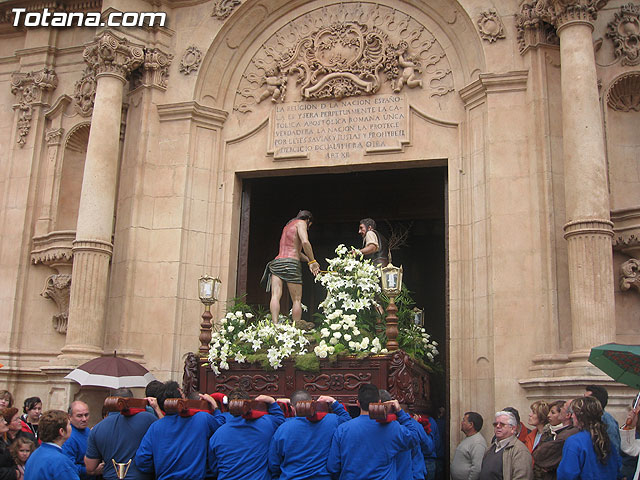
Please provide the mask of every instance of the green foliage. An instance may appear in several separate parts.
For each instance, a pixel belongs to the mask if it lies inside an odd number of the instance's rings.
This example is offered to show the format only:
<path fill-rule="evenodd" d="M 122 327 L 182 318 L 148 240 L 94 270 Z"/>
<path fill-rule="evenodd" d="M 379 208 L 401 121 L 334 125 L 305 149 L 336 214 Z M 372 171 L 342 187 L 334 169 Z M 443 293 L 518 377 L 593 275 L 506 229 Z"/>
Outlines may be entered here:
<path fill-rule="evenodd" d="M 306 353 L 308 354 L 298 355 L 295 359 L 295 368 L 298 370 L 312 372 L 316 372 L 320 371 L 320 361 L 318 357 L 313 353 Z"/>

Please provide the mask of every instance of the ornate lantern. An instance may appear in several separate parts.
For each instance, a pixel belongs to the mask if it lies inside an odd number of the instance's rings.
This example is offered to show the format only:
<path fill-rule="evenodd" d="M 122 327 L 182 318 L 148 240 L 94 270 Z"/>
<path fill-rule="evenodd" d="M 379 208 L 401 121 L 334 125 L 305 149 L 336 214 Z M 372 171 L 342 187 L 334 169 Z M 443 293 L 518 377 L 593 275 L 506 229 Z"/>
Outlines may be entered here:
<path fill-rule="evenodd" d="M 218 300 L 221 282 L 220 278 L 214 278 L 206 274 L 198 279 L 199 295 L 199 299 L 205 306 L 205 310 L 202 315 L 201 332 L 199 337 L 200 341 L 199 353 L 202 358 L 208 356 L 209 346 L 211 341 L 212 315 L 210 311 L 210 306 Z"/>
<path fill-rule="evenodd" d="M 386 348 L 390 351 L 394 351 L 398 349 L 399 345 L 397 341 L 398 333 L 398 321 L 397 314 L 398 310 L 395 304 L 395 297 L 401 293 L 403 271 L 402 266 L 396 268 L 392 263 L 381 269 L 382 290 L 390 299 L 389 304 L 386 310 L 386 331 L 387 341 Z"/>

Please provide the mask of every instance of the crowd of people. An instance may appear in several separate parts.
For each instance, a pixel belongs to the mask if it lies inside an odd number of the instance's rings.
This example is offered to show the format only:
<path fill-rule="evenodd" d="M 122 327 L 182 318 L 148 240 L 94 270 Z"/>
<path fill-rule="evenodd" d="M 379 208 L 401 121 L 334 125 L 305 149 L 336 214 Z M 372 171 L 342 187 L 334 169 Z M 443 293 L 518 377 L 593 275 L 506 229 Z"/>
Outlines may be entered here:
<path fill-rule="evenodd" d="M 307 391 L 295 391 L 290 398 L 277 400 L 265 394 L 251 400 L 245 392 L 237 390 L 226 396 L 219 393 L 195 395 L 209 408 L 190 408 L 188 412 L 172 412 L 168 400 L 185 398 L 177 382 L 170 381 L 165 383 L 153 382 L 145 389 L 147 407 L 103 412 L 103 419 L 92 428 L 88 428 L 90 416 L 89 409 L 84 402 L 74 401 L 67 412 L 53 409 L 37 415 L 29 415 L 28 411 L 42 407 L 42 402 L 25 401 L 25 417 L 16 416 L 12 395 L 5 391 L 0 392 L 4 402 L 0 404 L 2 442 L 0 446 L 0 480 L 151 479 L 166 480 L 243 479 L 247 480 L 358 479 L 394 479 L 427 480 L 435 477 L 435 451 L 442 448 L 437 423 L 432 417 L 411 415 L 387 392 L 367 383 L 358 390 L 359 415 L 353 419 L 342 404 L 329 396 L 321 396 L 314 401 Z M 118 389 L 111 394 L 125 399 L 134 397 L 129 389 Z M 247 408 L 239 412 L 229 412 L 229 403 L 234 400 Z M 371 405 L 384 408 L 382 416 L 368 416 Z M 296 416 L 297 406 L 302 416 Z"/>
<path fill-rule="evenodd" d="M 277 399 L 264 394 L 252 399 L 239 389 L 226 396 L 220 393 L 194 395 L 208 408 L 190 408 L 176 413 L 166 407 L 167 400 L 185 398 L 177 382 L 153 382 L 147 386 L 145 408 L 129 408 L 103 412 L 103 420 L 89 429 L 90 412 L 85 402 L 73 401 L 67 412 L 52 410 L 42 413 L 42 402 L 36 396 L 24 400 L 22 416 L 13 405 L 12 393 L 0 389 L 0 480 L 85 480 L 89 479 L 228 480 L 337 480 L 430 480 L 435 478 L 437 451 L 443 447 L 436 420 L 431 417 L 411 414 L 387 392 L 367 383 L 358 390 L 359 414 L 353 419 L 342 404 L 329 396 L 321 396 L 312 404 L 309 392 L 297 391 L 288 399 Z M 526 428 L 516 408 L 506 407 L 494 414 L 493 438 L 488 446 L 482 433 L 483 417 L 477 412 L 465 412 L 460 427 L 465 436 L 453 455 L 450 472 L 452 480 L 587 480 L 638 480 L 640 472 L 636 458 L 640 452 L 640 427 L 637 432 L 639 406 L 630 410 L 622 428 L 606 410 L 608 391 L 600 386 L 590 384 L 582 397 L 567 401 L 536 401 L 531 404 Z M 129 388 L 111 392 L 115 397 L 133 398 Z M 244 408 L 230 412 L 228 407 L 233 399 Z"/>
<path fill-rule="evenodd" d="M 638 480 L 640 472 L 637 457 L 640 452 L 640 431 L 636 433 L 637 420 L 639 407 L 634 405 L 622 427 L 605 409 L 608 402 L 608 392 L 603 386 L 588 385 L 582 397 L 567 401 L 562 400 L 550 402 L 538 400 L 531 404 L 528 419 L 529 429 L 521 422 L 519 413 L 514 407 L 507 407 L 495 413 L 493 425 L 494 434 L 489 446 L 481 432 L 484 418 L 476 412 L 465 412 L 460 428 L 466 436 L 456 449 L 451 465 L 451 480 L 589 480 Z"/>

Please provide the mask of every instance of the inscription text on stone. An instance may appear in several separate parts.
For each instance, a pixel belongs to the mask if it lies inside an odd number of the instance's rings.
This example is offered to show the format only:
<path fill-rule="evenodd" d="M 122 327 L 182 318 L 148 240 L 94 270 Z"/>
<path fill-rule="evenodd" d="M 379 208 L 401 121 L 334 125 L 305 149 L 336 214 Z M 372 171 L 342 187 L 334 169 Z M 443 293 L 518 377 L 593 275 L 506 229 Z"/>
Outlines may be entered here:
<path fill-rule="evenodd" d="M 407 114 L 405 96 L 388 94 L 362 98 L 349 98 L 339 101 L 292 102 L 275 105 L 275 124 L 273 138 L 273 149 L 275 158 L 318 155 L 331 159 L 348 159 L 352 153 L 363 153 L 367 151 L 399 148 L 407 140 Z"/>

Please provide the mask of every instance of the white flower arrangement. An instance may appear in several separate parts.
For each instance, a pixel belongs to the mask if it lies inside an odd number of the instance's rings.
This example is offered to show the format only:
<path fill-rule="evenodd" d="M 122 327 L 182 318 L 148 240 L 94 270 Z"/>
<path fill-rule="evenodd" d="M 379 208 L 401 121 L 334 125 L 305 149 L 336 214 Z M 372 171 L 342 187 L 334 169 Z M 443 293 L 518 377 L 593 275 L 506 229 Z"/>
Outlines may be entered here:
<path fill-rule="evenodd" d="M 408 327 L 401 330 L 398 338 L 401 348 L 409 353 L 420 357 L 433 363 L 439 352 L 437 348 L 438 344 L 436 341 L 432 341 L 430 336 L 423 327 L 411 323 Z"/>
<path fill-rule="evenodd" d="M 212 333 L 212 337 L 208 360 L 212 371 L 217 375 L 223 370 L 229 370 L 229 360 L 233 359 L 240 364 L 246 361 L 247 355 L 253 353 L 265 352 L 270 366 L 275 369 L 281 367 L 283 360 L 292 356 L 306 353 L 309 340 L 304 336 L 305 332 L 297 328 L 288 320 L 281 317 L 279 323 L 273 324 L 268 318 L 255 322 L 249 322 L 254 317 L 252 313 L 239 310 L 227 313 L 225 317 L 220 320 L 218 330 Z"/>
<path fill-rule="evenodd" d="M 319 341 L 313 352 L 321 359 L 335 353 L 359 353 L 364 352 L 381 353 L 383 349 L 378 338 L 374 336 L 375 332 L 368 332 L 358 317 L 369 312 L 376 306 L 376 296 L 380 291 L 380 271 L 368 260 L 363 260 L 360 254 L 352 255 L 345 245 L 339 245 L 335 250 L 337 257 L 328 260 L 328 272 L 319 274 L 315 279 L 327 289 L 327 298 L 318 306 L 324 314 L 324 320 L 318 331 Z"/>

